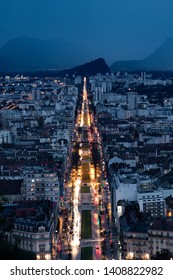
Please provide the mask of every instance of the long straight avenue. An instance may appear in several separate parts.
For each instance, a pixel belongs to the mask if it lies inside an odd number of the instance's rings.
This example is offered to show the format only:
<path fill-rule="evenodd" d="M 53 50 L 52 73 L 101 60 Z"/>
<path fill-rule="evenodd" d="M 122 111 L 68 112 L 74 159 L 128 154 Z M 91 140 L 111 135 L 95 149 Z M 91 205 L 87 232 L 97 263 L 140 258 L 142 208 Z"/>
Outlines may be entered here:
<path fill-rule="evenodd" d="M 109 188 L 106 177 L 105 165 L 103 157 L 101 141 L 97 127 L 94 114 L 90 111 L 89 104 L 87 86 L 87 79 L 84 78 L 82 97 L 82 105 L 77 116 L 76 121 L 74 135 L 75 135 L 74 144 L 72 151 L 76 150 L 76 156 L 78 159 L 77 164 L 71 167 L 70 178 L 65 187 L 65 201 L 66 199 L 64 210 L 60 220 L 62 225 L 60 231 L 58 243 L 59 244 L 58 259 L 64 259 L 82 260 L 89 259 L 93 260 L 112 259 L 117 258 L 116 253 L 112 229 L 111 212 L 111 197 Z"/>

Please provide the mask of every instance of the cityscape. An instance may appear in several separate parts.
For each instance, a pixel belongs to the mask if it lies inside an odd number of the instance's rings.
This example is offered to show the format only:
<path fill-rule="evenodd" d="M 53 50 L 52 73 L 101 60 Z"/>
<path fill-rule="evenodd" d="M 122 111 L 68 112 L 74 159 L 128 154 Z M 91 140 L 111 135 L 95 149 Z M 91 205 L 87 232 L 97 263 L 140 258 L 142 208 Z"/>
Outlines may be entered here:
<path fill-rule="evenodd" d="M 6 0 L 1 3 L 0 16 L 0 207 L 0 260 L 8 261 L 7 270 L 8 276 L 27 275 L 68 275 L 72 277 L 79 275 L 114 275 L 162 275 L 163 265 L 157 268 L 157 260 L 173 260 L 173 31 L 173 0 L 118 1 L 112 0 L 87 1 L 73 0 L 48 0 L 12 1 Z M 82 267 L 81 260 L 94 261 L 106 263 L 105 267 L 93 266 L 92 270 Z M 10 267 L 9 260 L 15 260 L 11 264 L 24 260 L 29 267 L 24 268 L 19 266 Z M 31 265 L 32 261 L 41 269 L 41 274 Z M 143 267 L 151 260 L 153 266 Z M 46 267 L 51 263 L 50 272 Z M 40 268 L 43 260 L 46 265 Z M 140 268 L 138 260 L 143 261 Z M 138 265 L 133 268 L 134 260 Z M 115 265 L 116 261 L 120 266 Z"/>
<path fill-rule="evenodd" d="M 72 260 L 128 260 L 171 259 L 173 252 L 173 170 L 172 139 L 173 116 L 172 112 L 173 100 L 172 94 L 173 84 L 172 72 L 155 72 L 151 73 L 143 72 L 117 72 L 87 76 L 41 77 L 18 75 L 12 77 L 8 76 L 1 77 L 0 84 L 0 148 L 0 190 L 1 206 L 0 210 L 1 248 L 2 259 Z"/>

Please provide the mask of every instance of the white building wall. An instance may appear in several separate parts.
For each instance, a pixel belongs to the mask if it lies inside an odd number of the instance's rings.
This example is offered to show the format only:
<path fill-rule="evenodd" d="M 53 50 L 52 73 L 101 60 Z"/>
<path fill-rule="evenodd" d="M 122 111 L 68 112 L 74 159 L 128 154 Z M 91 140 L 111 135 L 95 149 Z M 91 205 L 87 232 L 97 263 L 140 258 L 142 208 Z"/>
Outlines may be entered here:
<path fill-rule="evenodd" d="M 137 184 L 126 184 L 122 183 L 118 189 L 116 191 L 116 197 L 117 201 L 120 200 L 124 200 L 122 199 L 126 200 L 131 201 L 136 201 L 137 195 L 136 197 L 137 188 Z"/>
<path fill-rule="evenodd" d="M 0 144 L 3 143 L 12 143 L 12 133 L 8 130 L 0 130 Z"/>
<path fill-rule="evenodd" d="M 30 172 L 24 172 L 23 177 L 23 185 L 21 190 L 22 196 L 23 199 L 28 200 L 46 200 L 46 199 L 57 202 L 58 206 L 59 204 L 60 196 L 60 192 L 59 179 L 56 173 L 50 172 L 44 172 L 44 170 L 40 170 L 40 174 L 38 170 L 30 170 Z"/>
<path fill-rule="evenodd" d="M 137 192 L 137 201 L 139 205 L 140 211 L 145 213 L 144 204 L 147 204 L 147 209 L 150 209 L 151 211 L 151 215 L 157 215 L 157 212 L 158 210 L 161 211 L 162 215 L 165 215 L 165 202 L 163 194 L 164 193 L 160 190 L 152 190 L 154 191 L 144 192 Z M 161 208 L 162 206 L 162 210 Z"/>
<path fill-rule="evenodd" d="M 162 189 L 163 194 L 164 198 L 168 198 L 166 197 L 171 196 L 173 197 L 173 189 Z"/>

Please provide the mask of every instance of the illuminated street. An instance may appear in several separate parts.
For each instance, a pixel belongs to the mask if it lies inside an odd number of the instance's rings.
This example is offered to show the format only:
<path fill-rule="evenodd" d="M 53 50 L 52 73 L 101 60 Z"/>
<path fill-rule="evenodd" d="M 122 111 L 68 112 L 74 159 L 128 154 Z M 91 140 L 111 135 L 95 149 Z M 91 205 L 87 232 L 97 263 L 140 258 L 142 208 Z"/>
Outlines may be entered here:
<path fill-rule="evenodd" d="M 77 153 L 79 157 L 77 166 L 72 166 L 69 182 L 65 185 L 65 211 L 68 218 L 64 224 L 64 233 L 59 235 L 62 242 L 64 254 L 69 256 L 69 259 L 92 259 L 97 260 L 114 258 L 113 251 L 111 248 L 112 237 L 111 230 L 111 209 L 110 204 L 111 198 L 108 184 L 106 180 L 105 165 L 103 158 L 99 133 L 95 123 L 94 115 L 89 109 L 89 104 L 86 78 L 84 78 L 83 94 L 82 99 L 82 106 L 76 121 L 75 132 L 76 138 L 74 142 L 77 146 Z M 97 145 L 98 158 L 97 162 L 93 160 L 93 155 L 96 149 L 92 148 L 92 144 Z M 72 147 L 72 152 L 76 148 Z"/>

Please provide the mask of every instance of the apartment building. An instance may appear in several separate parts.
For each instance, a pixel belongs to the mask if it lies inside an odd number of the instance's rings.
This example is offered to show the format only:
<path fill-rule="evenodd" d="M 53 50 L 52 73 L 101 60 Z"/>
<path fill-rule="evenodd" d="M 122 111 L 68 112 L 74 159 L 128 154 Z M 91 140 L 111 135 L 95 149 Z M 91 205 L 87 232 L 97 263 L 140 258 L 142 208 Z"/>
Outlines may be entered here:
<path fill-rule="evenodd" d="M 25 167 L 23 171 L 23 182 L 21 190 L 22 198 L 22 199 L 27 200 L 46 200 L 55 201 L 59 206 L 60 194 L 60 188 L 59 179 L 57 173 L 53 170 L 47 167 L 35 166 L 31 167 Z"/>

